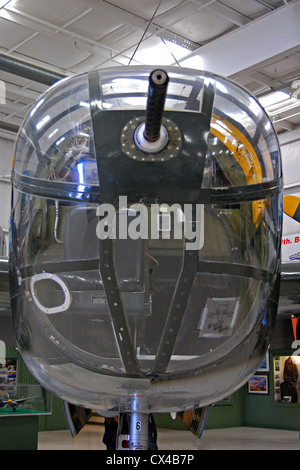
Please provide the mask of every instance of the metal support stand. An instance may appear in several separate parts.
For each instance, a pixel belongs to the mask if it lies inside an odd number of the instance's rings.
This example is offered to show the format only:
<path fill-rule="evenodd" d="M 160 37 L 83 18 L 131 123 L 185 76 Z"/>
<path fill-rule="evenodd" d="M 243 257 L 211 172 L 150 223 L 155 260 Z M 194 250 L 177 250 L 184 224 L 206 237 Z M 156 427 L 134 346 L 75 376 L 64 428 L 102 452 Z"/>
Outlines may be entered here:
<path fill-rule="evenodd" d="M 143 413 L 139 411 L 139 397 L 135 397 L 132 404 L 132 410 L 130 420 L 129 445 L 129 450 L 148 450 L 148 444 L 149 422 L 149 418 L 147 413 Z"/>

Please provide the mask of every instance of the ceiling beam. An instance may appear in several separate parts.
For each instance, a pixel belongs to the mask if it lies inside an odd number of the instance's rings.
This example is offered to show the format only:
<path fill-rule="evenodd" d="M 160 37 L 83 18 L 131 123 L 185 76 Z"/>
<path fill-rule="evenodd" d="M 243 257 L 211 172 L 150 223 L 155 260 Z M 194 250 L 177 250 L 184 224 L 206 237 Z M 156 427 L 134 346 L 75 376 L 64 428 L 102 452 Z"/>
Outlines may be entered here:
<path fill-rule="evenodd" d="M 250 18 L 227 6 L 221 3 L 217 3 L 207 7 L 207 10 L 218 16 L 219 16 L 234 24 L 238 26 L 242 26 L 252 21 L 251 18 Z"/>
<path fill-rule="evenodd" d="M 157 14 L 154 19 L 148 30 L 151 34 L 156 34 L 178 22 L 191 16 L 202 9 L 216 2 L 216 0 L 193 0 L 193 2 L 181 2 L 177 5 L 170 8 L 162 13 L 158 10 Z M 118 20 L 123 22 L 143 31 L 145 30 L 150 20 L 140 17 L 140 16 L 128 11 L 124 8 L 112 4 L 103 0 L 81 0 L 81 3 L 85 4 L 88 8 L 93 8 L 105 15 L 118 18 Z M 159 25 L 163 23 L 164 27 Z M 154 12 L 155 7 L 154 5 L 153 10 Z"/>
<path fill-rule="evenodd" d="M 268 88 L 272 88 L 276 86 L 282 86 L 282 81 L 276 80 L 274 80 L 263 73 L 258 71 L 254 71 L 247 74 L 249 78 L 250 78 L 258 83 L 263 85 L 267 87 Z"/>
<path fill-rule="evenodd" d="M 74 45 L 75 42 L 87 51 L 93 53 L 97 53 L 104 57 L 111 58 L 111 55 L 113 48 L 101 45 L 98 42 L 82 36 L 71 31 L 34 17 L 31 15 L 26 14 L 13 8 L 5 11 L 0 11 L 0 17 L 12 22 L 26 27 L 34 31 L 51 37 L 55 37 L 69 44 Z"/>
<path fill-rule="evenodd" d="M 187 58 L 198 56 L 202 63 L 202 68 L 211 72 L 219 74 L 223 76 L 231 76 L 246 70 L 257 69 L 258 65 L 263 63 L 273 57 L 300 46 L 300 30 L 299 26 L 300 10 L 300 1 L 279 8 L 227 34 L 201 47 L 187 56 L 180 64 L 184 65 Z M 288 28 L 283 26 L 288 24 Z"/>
<path fill-rule="evenodd" d="M 277 124 L 276 120 L 273 124 L 275 127 L 275 129 L 277 125 L 280 128 L 282 128 L 289 131 L 295 130 L 297 126 L 289 121 L 283 120 L 281 122 Z"/>
<path fill-rule="evenodd" d="M 106 62 L 123 57 L 130 59 L 128 52 L 139 43 L 134 40 L 132 45 L 124 50 L 121 50 L 115 46 L 106 38 L 105 44 L 101 42 L 101 39 L 93 40 L 71 30 L 65 29 L 65 25 L 59 26 L 25 13 L 13 7 L 8 5 L 8 7 L 0 11 L 0 16 L 8 21 L 25 26 L 33 31 L 33 34 L 40 33 L 51 37 L 55 37 L 69 44 L 75 45 L 79 48 L 97 56 L 102 57 L 103 61 L 99 65 L 103 66 Z M 95 11 L 101 7 L 101 14 L 116 17 L 126 25 L 131 25 L 135 28 L 142 31 L 148 28 L 147 38 L 155 36 L 164 37 L 164 34 L 173 33 L 167 29 L 177 22 L 193 15 L 209 5 L 213 4 L 217 0 L 197 0 L 197 6 L 190 2 L 178 5 L 173 7 L 161 14 L 156 16 L 155 21 L 161 21 L 165 24 L 163 27 L 153 22 L 148 26 L 149 21 L 123 9 L 102 0 L 81 0 L 81 3 L 85 5 L 90 12 L 95 8 Z M 199 45 L 193 44 L 190 50 L 193 50 Z M 177 35 L 181 40 L 186 39 Z"/>
<path fill-rule="evenodd" d="M 34 101 L 40 96 L 41 92 L 30 90 L 24 87 L 18 86 L 17 85 L 6 82 L 6 92 L 9 92 L 15 95 L 24 97 L 32 99 Z"/>
<path fill-rule="evenodd" d="M 149 20 L 141 17 L 122 8 L 109 3 L 103 0 L 81 0 L 81 2 L 90 8 L 94 8 L 96 12 L 100 8 L 101 13 L 112 17 L 116 17 L 126 25 L 133 27 L 141 31 L 141 33 L 147 29 L 147 40 L 151 37 L 156 36 L 166 39 L 173 40 L 169 37 L 176 34 L 177 38 L 177 42 L 184 42 L 187 38 L 177 33 L 173 33 L 171 29 L 177 23 L 191 17 L 202 10 L 214 4 L 217 0 L 193 0 L 193 2 L 182 2 L 175 6 L 170 8 L 162 13 L 158 11 L 152 22 L 149 25 Z M 139 43 L 133 43 L 130 47 L 111 56 L 111 60 L 119 56 L 118 55 L 122 54 L 126 55 L 126 51 L 130 50 Z M 190 41 L 193 51 L 195 47 L 193 41 Z M 108 43 L 109 35 L 105 37 L 105 42 Z M 99 44 L 102 44 L 102 38 L 99 39 Z M 110 33 L 114 36 L 114 32 Z"/>
<path fill-rule="evenodd" d="M 292 131 L 288 131 L 281 133 L 278 135 L 278 139 L 281 146 L 282 145 L 287 144 L 295 141 L 300 140 L 300 127 L 299 127 Z"/>
<path fill-rule="evenodd" d="M 0 121 L 0 129 L 2 129 L 10 132 L 17 133 L 19 129 L 19 126 L 16 125 L 11 123 L 8 123 L 4 121 Z"/>

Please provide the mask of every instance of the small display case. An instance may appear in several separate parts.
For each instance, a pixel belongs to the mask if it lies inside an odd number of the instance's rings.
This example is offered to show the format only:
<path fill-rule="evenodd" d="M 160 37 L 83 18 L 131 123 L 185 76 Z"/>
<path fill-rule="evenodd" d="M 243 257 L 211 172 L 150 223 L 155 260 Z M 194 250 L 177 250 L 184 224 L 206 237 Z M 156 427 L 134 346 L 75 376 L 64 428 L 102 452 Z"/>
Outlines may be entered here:
<path fill-rule="evenodd" d="M 50 415 L 52 412 L 52 393 L 46 390 L 41 385 L 24 384 L 16 385 L 13 381 L 12 383 L 0 384 L 0 417 L 15 416 L 13 417 L 19 416 Z"/>

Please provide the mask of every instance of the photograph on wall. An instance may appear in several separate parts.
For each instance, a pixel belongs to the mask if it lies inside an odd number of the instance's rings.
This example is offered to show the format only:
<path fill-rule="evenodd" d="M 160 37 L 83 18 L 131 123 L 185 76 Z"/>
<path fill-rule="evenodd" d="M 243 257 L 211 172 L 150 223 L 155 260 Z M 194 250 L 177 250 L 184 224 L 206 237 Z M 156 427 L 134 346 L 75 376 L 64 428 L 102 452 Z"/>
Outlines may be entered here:
<path fill-rule="evenodd" d="M 248 393 L 253 394 L 269 394 L 268 377 L 267 375 L 261 375 L 257 374 L 253 376 L 252 376 L 250 380 L 248 382 Z"/>
<path fill-rule="evenodd" d="M 258 371 L 263 372 L 269 372 L 269 352 L 267 352 L 264 359 L 262 364 L 258 370 Z"/>
<path fill-rule="evenodd" d="M 7 392 L 12 393 L 16 390 L 17 380 L 17 358 L 6 358 L 3 364 L 1 364 L 0 373 L 0 396 L 6 396 Z"/>
<path fill-rule="evenodd" d="M 2 385 L 16 385 L 17 375 L 17 359 L 13 358 L 12 359 L 8 358 L 7 357 L 2 365 L 1 363 L 0 374 L 0 388 L 1 386 Z"/>

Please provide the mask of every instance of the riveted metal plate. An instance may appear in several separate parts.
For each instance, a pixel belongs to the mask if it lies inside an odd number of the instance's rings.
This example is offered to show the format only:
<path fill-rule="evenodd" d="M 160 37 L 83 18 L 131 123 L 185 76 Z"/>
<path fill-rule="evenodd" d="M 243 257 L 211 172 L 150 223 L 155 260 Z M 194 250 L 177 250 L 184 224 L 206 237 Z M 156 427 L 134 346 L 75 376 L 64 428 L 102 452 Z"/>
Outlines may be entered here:
<path fill-rule="evenodd" d="M 121 134 L 121 147 L 123 152 L 130 158 L 134 160 L 148 162 L 161 162 L 170 160 L 175 158 L 181 148 L 182 142 L 182 136 L 180 131 L 175 122 L 167 118 L 162 118 L 162 123 L 168 131 L 169 137 L 169 141 L 164 149 L 156 153 L 147 153 L 139 150 L 135 143 L 134 136 L 137 129 L 145 120 L 145 116 L 141 116 L 132 119 L 123 127 Z"/>

